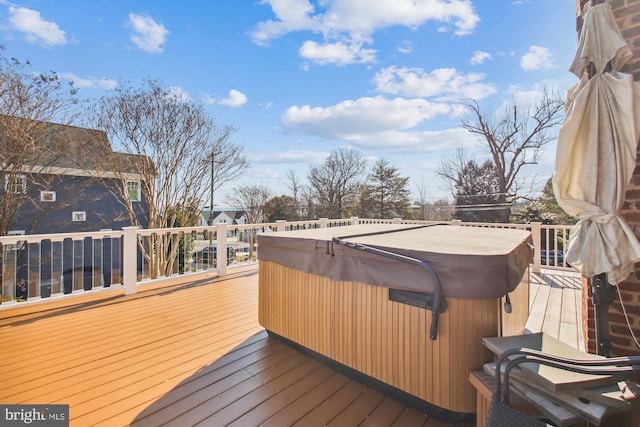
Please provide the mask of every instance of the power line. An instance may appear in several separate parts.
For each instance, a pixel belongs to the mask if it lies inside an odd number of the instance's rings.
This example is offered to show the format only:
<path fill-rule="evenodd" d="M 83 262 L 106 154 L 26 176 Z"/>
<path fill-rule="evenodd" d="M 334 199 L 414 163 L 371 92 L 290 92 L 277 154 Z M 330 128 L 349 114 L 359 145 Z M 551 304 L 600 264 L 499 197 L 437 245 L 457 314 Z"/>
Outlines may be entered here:
<path fill-rule="evenodd" d="M 453 209 L 464 211 L 481 211 L 503 209 L 507 208 L 511 208 L 512 204 L 510 203 L 502 203 L 498 204 L 488 204 L 466 205 L 452 205 Z"/>

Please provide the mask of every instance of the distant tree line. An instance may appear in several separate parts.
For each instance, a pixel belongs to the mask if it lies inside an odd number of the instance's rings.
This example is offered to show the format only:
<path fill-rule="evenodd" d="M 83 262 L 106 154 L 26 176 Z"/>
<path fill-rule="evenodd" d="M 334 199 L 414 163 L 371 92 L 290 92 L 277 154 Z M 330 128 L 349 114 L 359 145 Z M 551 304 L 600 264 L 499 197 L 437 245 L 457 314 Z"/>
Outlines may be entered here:
<path fill-rule="evenodd" d="M 422 183 L 417 186 L 414 200 L 410 197 L 409 179 L 400 175 L 399 170 L 384 159 L 379 159 L 367 173 L 366 163 L 356 151 L 343 149 L 332 153 L 323 164 L 309 169 L 306 185 L 291 172 L 287 175 L 291 195 L 281 195 L 269 199 L 263 220 L 272 222 L 277 219 L 295 220 L 320 218 L 345 218 L 351 216 L 378 218 L 399 218 L 429 220 L 446 220 L 457 219 L 469 222 L 541 221 L 540 216 L 546 215 L 545 223 L 561 223 L 575 220 L 561 213 L 549 184 L 540 199 L 532 198 L 534 183 L 522 173 L 527 167 L 536 164 L 541 150 L 555 138 L 557 129 L 562 119 L 564 102 L 562 98 L 545 90 L 532 105 L 506 104 L 501 115 L 483 113 L 476 101 L 469 101 L 466 105 L 473 119 L 461 121 L 461 127 L 478 136 L 480 144 L 487 149 L 488 157 L 480 163 L 467 155 L 461 146 L 454 157 L 443 160 L 437 173 L 445 182 L 453 200 L 431 200 L 428 196 L 428 187 Z"/>
<path fill-rule="evenodd" d="M 387 219 L 398 218 L 420 220 L 445 221 L 456 219 L 468 222 L 499 222 L 504 215 L 502 211 L 507 209 L 511 223 L 540 222 L 544 224 L 573 224 L 578 220 L 563 212 L 555 200 L 549 177 L 541 196 L 528 198 L 508 205 L 501 203 L 495 180 L 487 179 L 486 173 L 491 176 L 492 167 L 489 161 L 479 166 L 472 161 L 462 170 L 464 176 L 457 185 L 453 204 L 449 199 L 430 199 L 424 185 L 417 188 L 417 198 L 411 199 L 408 178 L 401 176 L 398 170 L 385 159 L 379 159 L 368 170 L 360 155 L 352 150 L 333 151 L 324 164 L 311 168 L 306 178 L 310 184 L 305 184 L 290 170 L 288 175 L 290 195 L 272 195 L 266 186 L 249 184 L 237 187 L 227 202 L 248 213 L 247 220 L 252 223 L 271 222 L 278 220 L 296 221 L 323 218 L 346 218 L 353 217 Z M 351 176 L 351 185 L 339 182 L 339 170 L 360 170 L 359 175 Z"/>

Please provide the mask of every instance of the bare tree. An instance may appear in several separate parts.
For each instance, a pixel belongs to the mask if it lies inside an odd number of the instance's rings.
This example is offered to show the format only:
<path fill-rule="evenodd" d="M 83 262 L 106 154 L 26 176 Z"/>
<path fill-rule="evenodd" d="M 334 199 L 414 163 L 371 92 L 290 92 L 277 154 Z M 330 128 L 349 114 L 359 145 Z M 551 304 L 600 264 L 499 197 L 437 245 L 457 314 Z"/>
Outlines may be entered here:
<path fill-rule="evenodd" d="M 291 191 L 293 199 L 297 201 L 299 198 L 303 185 L 300 181 L 299 177 L 295 173 L 293 170 L 288 170 L 285 182 L 289 190 Z"/>
<path fill-rule="evenodd" d="M 474 116 L 473 120 L 465 120 L 461 122 L 461 127 L 474 134 L 479 136 L 484 146 L 488 149 L 497 179 L 498 204 L 508 204 L 523 196 L 520 192 L 526 187 L 526 180 L 522 175 L 523 168 L 528 165 L 536 164 L 541 150 L 544 146 L 556 138 L 557 134 L 554 130 L 562 121 L 564 101 L 559 95 L 552 94 L 545 90 L 540 98 L 530 107 L 518 105 L 514 102 L 505 107 L 503 114 L 495 118 L 482 112 L 478 103 L 472 100 L 466 104 Z M 504 217 L 499 218 L 501 222 L 509 222 L 509 211 L 504 209 Z"/>
<path fill-rule="evenodd" d="M 463 170 L 469 159 L 462 145 L 457 145 L 455 153 L 453 156 L 445 156 L 441 162 L 436 173 L 439 177 L 443 178 L 442 185 L 442 189 L 449 192 L 454 198 L 456 193 L 459 177 L 459 172 Z"/>
<path fill-rule="evenodd" d="M 299 219 L 302 215 L 301 202 L 301 198 L 304 194 L 305 188 L 304 184 L 300 182 L 300 180 L 293 170 L 288 170 L 285 181 L 285 183 L 291 192 L 292 206 L 293 212 L 289 213 L 288 217 Z"/>
<path fill-rule="evenodd" d="M 484 222 L 508 222 L 509 214 L 509 204 L 500 201 L 505 200 L 504 194 L 500 192 L 495 168 L 492 162 L 487 160 L 480 165 L 466 154 L 462 146 L 458 146 L 455 155 L 451 158 L 444 158 L 436 173 L 443 178 L 454 199 L 455 209 L 455 218 L 465 221 Z"/>
<path fill-rule="evenodd" d="M 430 193 L 431 189 L 426 181 L 424 176 L 422 176 L 419 182 L 415 186 L 415 204 L 417 205 L 418 209 L 415 216 L 421 220 L 429 220 L 448 221 L 453 218 L 453 207 L 449 201 L 445 199 L 440 199 L 433 201 Z"/>
<path fill-rule="evenodd" d="M 353 150 L 341 149 L 331 153 L 322 166 L 312 167 L 308 175 L 309 190 L 317 206 L 317 213 L 332 218 L 341 218 L 348 213 L 348 208 L 355 208 L 361 188 L 366 166 L 366 162 L 359 153 Z"/>
<path fill-rule="evenodd" d="M 56 73 L 35 73 L 31 71 L 29 62 L 22 63 L 15 58 L 7 59 L 3 53 L 4 47 L 0 45 L 0 178 L 2 182 L 0 186 L 0 235 L 7 234 L 15 220 L 17 213 L 25 203 L 38 204 L 33 199 L 36 187 L 46 190 L 46 184 L 42 180 L 69 150 L 65 150 L 68 139 L 64 134 L 67 129 L 61 126 L 55 127 L 49 124 L 53 121 L 65 124 L 72 123 L 77 116 L 72 112 L 76 101 L 76 91 L 71 84 L 64 83 Z M 33 209 L 34 214 L 38 214 L 37 209 Z"/>
<path fill-rule="evenodd" d="M 123 86 L 101 99 L 96 106 L 94 118 L 98 127 L 106 132 L 110 139 L 127 157 L 117 153 L 106 163 L 111 170 L 121 171 L 110 191 L 126 208 L 133 224 L 142 224 L 150 228 L 166 227 L 175 224 L 178 213 L 193 210 L 194 201 L 202 206 L 212 190 L 235 178 L 248 167 L 242 148 L 230 141 L 235 129 L 229 126 L 218 126 L 202 105 L 189 101 L 165 88 L 157 81 L 148 80 L 139 88 Z M 169 272 L 175 259 L 177 246 L 170 246 L 170 233 L 162 236 L 158 235 L 146 248 L 141 247 L 146 260 L 150 266 L 152 277 Z M 126 172 L 125 162 L 142 177 L 139 183 L 132 183 Z M 131 203 L 137 190 L 148 209 L 141 210 L 138 203 Z"/>
<path fill-rule="evenodd" d="M 258 184 L 254 185 L 244 185 L 234 188 L 230 194 L 226 197 L 226 202 L 238 209 L 243 211 L 247 224 L 258 224 L 264 222 L 268 217 L 270 213 L 268 210 L 269 206 L 270 192 L 266 186 Z M 249 259 L 252 259 L 256 235 L 255 234 L 256 230 L 248 230 L 249 250 Z"/>

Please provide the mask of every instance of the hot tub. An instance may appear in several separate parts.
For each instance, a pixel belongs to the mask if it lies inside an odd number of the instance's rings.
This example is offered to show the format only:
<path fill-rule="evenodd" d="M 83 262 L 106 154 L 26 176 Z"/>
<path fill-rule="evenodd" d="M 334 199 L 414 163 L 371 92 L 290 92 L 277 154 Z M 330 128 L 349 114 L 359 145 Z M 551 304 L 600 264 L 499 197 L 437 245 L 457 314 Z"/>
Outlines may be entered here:
<path fill-rule="evenodd" d="M 531 234 L 522 230 L 438 225 L 420 226 L 372 224 L 274 233 L 258 236 L 259 282 L 259 323 L 273 335 L 313 353 L 394 392 L 434 416 L 450 421 L 476 412 L 475 391 L 468 381 L 469 372 L 482 368 L 493 357 L 482 345 L 482 337 L 519 334 L 523 332 L 528 314 L 528 267 L 533 255 Z M 506 314 L 502 307 L 507 294 L 514 310 Z"/>

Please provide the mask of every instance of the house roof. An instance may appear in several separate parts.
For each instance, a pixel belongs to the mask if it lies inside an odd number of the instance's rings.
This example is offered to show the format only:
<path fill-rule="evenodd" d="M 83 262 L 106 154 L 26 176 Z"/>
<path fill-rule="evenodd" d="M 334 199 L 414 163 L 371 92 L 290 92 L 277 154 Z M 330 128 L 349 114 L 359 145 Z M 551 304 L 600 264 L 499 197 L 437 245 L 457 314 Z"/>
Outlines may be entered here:
<path fill-rule="evenodd" d="M 213 212 L 214 214 L 214 218 L 219 216 L 224 213 L 225 214 L 230 217 L 234 219 L 238 219 L 241 218 L 244 214 L 244 212 L 240 210 L 227 209 L 221 210 L 215 210 L 215 208 Z"/>
<path fill-rule="evenodd" d="M 6 163 L 3 168 L 9 167 L 13 164 L 20 168 L 40 168 L 39 172 L 57 173 L 62 173 L 72 175 L 84 175 L 81 171 L 114 172 L 132 174 L 140 174 L 140 167 L 144 166 L 145 158 L 148 165 L 152 163 L 148 157 L 132 154 L 114 152 L 105 132 L 97 130 L 73 126 L 0 115 L 0 152 L 4 152 L 2 157 Z M 15 160 L 11 162 L 11 153 L 15 156 Z"/>
<path fill-rule="evenodd" d="M 235 221 L 241 219 L 244 214 L 244 212 L 240 210 L 230 209 L 214 209 L 213 214 L 214 219 L 218 218 L 223 214 L 227 215 L 227 216 Z M 203 219 L 207 222 L 209 221 L 211 215 L 211 211 L 206 210 L 202 211 L 202 215 Z"/>

